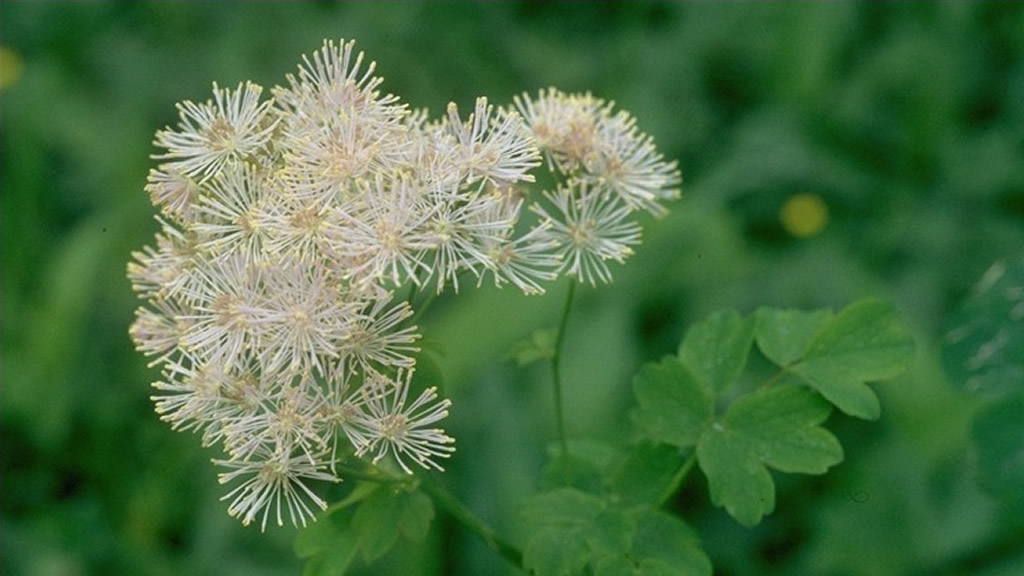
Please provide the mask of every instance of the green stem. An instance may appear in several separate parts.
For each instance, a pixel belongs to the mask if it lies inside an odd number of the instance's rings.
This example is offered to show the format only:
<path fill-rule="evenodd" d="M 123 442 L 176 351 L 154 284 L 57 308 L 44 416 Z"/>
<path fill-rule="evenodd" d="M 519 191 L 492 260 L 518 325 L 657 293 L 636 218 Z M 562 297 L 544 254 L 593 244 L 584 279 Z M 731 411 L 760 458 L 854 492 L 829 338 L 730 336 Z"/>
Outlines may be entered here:
<path fill-rule="evenodd" d="M 365 470 L 360 470 L 344 466 L 338 466 L 337 470 L 341 472 L 341 476 L 347 479 L 353 479 L 388 484 L 410 484 L 412 480 L 408 476 L 398 476 L 375 467 L 369 467 Z"/>
<path fill-rule="evenodd" d="M 571 480 L 568 441 L 565 426 L 562 387 L 560 369 L 560 361 L 567 324 L 576 285 L 576 280 L 570 278 L 568 290 L 554 345 L 554 351 L 551 361 L 555 398 L 555 405 L 557 429 L 562 456 L 563 472 L 567 483 Z"/>
<path fill-rule="evenodd" d="M 761 384 L 760 388 L 761 387 L 767 388 L 770 387 L 776 383 L 782 378 L 789 373 L 789 366 L 784 366 L 779 369 L 771 378 Z"/>
<path fill-rule="evenodd" d="M 453 518 L 484 541 L 485 544 L 512 564 L 518 567 L 522 567 L 522 552 L 517 548 L 500 537 L 494 529 L 478 517 L 445 489 L 430 478 L 423 478 L 420 484 L 425 493 L 432 497 L 435 503 L 443 509 Z"/>
<path fill-rule="evenodd" d="M 683 482 L 697 461 L 696 448 L 682 464 L 676 472 L 668 488 L 663 493 L 658 502 L 659 507 L 665 504 L 680 488 Z"/>
<path fill-rule="evenodd" d="M 414 308 L 414 313 L 408 321 L 408 325 L 414 325 L 426 311 L 438 295 L 437 290 L 430 290 L 424 300 L 419 304 L 418 308 Z M 411 307 L 413 303 L 413 295 L 411 295 L 409 301 Z"/>

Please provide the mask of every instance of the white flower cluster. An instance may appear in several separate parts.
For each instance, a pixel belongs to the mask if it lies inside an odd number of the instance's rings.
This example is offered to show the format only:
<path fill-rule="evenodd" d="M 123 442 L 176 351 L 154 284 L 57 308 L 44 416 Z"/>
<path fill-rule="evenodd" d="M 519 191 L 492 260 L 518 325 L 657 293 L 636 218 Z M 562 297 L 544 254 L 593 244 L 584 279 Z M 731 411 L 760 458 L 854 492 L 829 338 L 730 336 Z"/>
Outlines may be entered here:
<path fill-rule="evenodd" d="M 591 284 L 612 279 L 606 261 L 623 261 L 640 240 L 640 226 L 630 218 L 637 209 L 663 214 L 662 201 L 678 196 L 679 173 L 635 127 L 632 116 L 588 95 L 566 95 L 553 89 L 516 100 L 516 110 L 494 108 L 482 97 L 464 120 L 453 103 L 437 122 L 378 91 L 381 81 L 350 42 L 326 42 L 263 101 L 261 88 L 249 82 L 232 90 L 214 86 L 212 101 L 179 103 L 180 125 L 156 133 L 159 167 L 150 172 L 146 190 L 163 215 L 154 246 L 136 252 L 127 272 L 136 292 L 145 300 L 130 331 L 138 349 L 162 367 L 155 400 L 157 412 L 176 429 L 198 431 L 204 444 L 224 447 L 222 482 L 239 482 L 227 496 L 230 513 L 246 523 L 271 516 L 304 525 L 325 502 L 307 485 L 309 480 L 339 481 L 338 464 L 351 456 L 391 460 L 409 474 L 411 464 L 435 468 L 454 451 L 453 440 L 438 426 L 451 405 L 432 388 L 412 393 L 417 334 L 409 302 L 393 297 L 401 287 L 442 291 L 470 275 L 478 283 L 488 276 L 534 295 L 560 272 Z M 535 194 L 530 212 L 522 210 L 543 155 L 560 185 L 553 191 Z"/>

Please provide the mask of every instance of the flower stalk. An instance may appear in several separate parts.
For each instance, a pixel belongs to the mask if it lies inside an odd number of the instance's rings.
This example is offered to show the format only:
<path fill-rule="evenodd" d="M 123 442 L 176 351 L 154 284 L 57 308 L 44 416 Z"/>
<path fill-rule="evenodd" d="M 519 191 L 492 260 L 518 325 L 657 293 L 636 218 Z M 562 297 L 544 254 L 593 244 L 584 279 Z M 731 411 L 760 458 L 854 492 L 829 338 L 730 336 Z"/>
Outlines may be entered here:
<path fill-rule="evenodd" d="M 568 440 L 565 423 L 562 380 L 560 367 L 563 347 L 568 320 L 575 292 L 576 283 L 575 279 L 570 279 L 560 321 L 558 328 L 554 345 L 554 352 L 551 359 L 551 364 L 554 394 L 557 432 L 560 446 L 564 478 L 567 484 L 571 481 L 572 476 Z"/>

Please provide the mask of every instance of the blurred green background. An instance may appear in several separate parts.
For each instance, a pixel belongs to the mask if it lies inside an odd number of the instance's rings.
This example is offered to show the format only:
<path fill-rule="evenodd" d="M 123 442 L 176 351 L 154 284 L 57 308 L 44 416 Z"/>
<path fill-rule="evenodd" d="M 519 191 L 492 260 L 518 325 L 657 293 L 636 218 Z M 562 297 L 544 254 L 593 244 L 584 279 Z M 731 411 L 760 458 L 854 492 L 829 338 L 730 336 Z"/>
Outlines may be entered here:
<path fill-rule="evenodd" d="M 302 567 L 290 549 L 296 530 L 244 528 L 226 515 L 213 469 L 195 437 L 170 431 L 152 412 L 148 383 L 156 377 L 126 336 L 137 302 L 123 274 L 130 252 L 150 242 L 157 225 L 143 189 L 155 130 L 176 122 L 175 101 L 208 99 L 211 82 L 276 84 L 326 38 L 355 38 L 385 79 L 384 89 L 439 114 L 450 100 L 468 108 L 478 94 L 500 103 L 549 85 L 604 96 L 630 111 L 684 171 L 684 196 L 665 220 L 645 222 L 645 242 L 608 288 L 580 290 L 571 320 L 564 368 L 569 406 L 568 427 L 574 436 L 613 439 L 629 431 L 630 377 L 643 362 L 673 352 L 687 325 L 719 307 L 841 306 L 863 295 L 893 299 L 917 336 L 920 355 L 911 373 L 881 387 L 884 417 L 874 424 L 833 416 L 830 424 L 846 447 L 846 461 L 822 479 L 778 475 L 777 511 L 755 530 L 745 530 L 709 504 L 701 475 L 694 473 L 674 506 L 701 534 L 719 575 L 1024 574 L 1024 537 L 976 485 L 977 463 L 966 433 L 978 403 L 949 385 L 937 356 L 944 322 L 991 262 L 1024 252 L 1024 6 L 1000 3 L 723 5 L 707 4 L 150 4 L 4 3 L 0 11 L 3 86 L 0 92 L 0 226 L 2 290 L 0 429 L 0 570 L 4 574 L 300 574 Z M 554 286 L 545 299 L 485 288 L 442 299 L 423 321 L 423 333 L 439 347 L 459 450 L 443 479 L 471 508 L 514 538 L 521 537 L 517 505 L 536 488 L 546 445 L 554 436 L 548 375 L 542 366 L 520 369 L 505 354 L 534 329 L 554 327 L 565 286 Z M 360 574 L 507 574 L 510 568 L 449 520 L 439 516 L 425 545 L 402 547 Z"/>

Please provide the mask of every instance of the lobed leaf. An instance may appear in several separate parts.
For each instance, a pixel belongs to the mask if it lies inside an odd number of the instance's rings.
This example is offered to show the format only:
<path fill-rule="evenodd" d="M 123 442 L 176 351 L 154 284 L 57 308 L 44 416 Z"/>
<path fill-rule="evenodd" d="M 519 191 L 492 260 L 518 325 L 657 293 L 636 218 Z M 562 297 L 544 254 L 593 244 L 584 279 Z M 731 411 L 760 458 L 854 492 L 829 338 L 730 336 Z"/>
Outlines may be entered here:
<path fill-rule="evenodd" d="M 787 367 L 804 357 L 813 340 L 829 322 L 833 313 L 827 309 L 810 311 L 761 308 L 755 314 L 755 337 L 759 350 L 770 360 L 782 367 Z"/>
<path fill-rule="evenodd" d="M 698 462 L 708 481 L 712 504 L 722 507 L 741 524 L 749 527 L 758 524 L 762 517 L 773 510 L 775 502 L 774 484 L 768 471 L 742 437 L 720 428 L 716 428 L 701 437 L 697 448 Z"/>
<path fill-rule="evenodd" d="M 395 491 L 381 489 L 374 492 L 362 502 L 352 518 L 352 528 L 358 537 L 359 547 L 366 562 L 370 563 L 387 553 L 394 545 L 400 534 L 412 540 L 420 540 L 425 536 L 434 514 L 433 504 L 428 497 L 417 491 Z"/>
<path fill-rule="evenodd" d="M 331 540 L 330 545 L 324 548 L 306 562 L 303 568 L 303 576 L 342 576 L 348 571 L 359 549 L 358 536 L 350 529 L 338 533 L 336 537 Z"/>
<path fill-rule="evenodd" d="M 785 385 L 757 391 L 734 402 L 724 418 L 726 428 L 742 436 L 762 462 L 785 473 L 823 474 L 830 467 L 842 461 L 843 455 L 842 448 L 837 439 L 828 431 L 818 425 L 827 420 L 832 406 L 812 391 L 801 386 Z"/>
<path fill-rule="evenodd" d="M 729 310 L 714 314 L 706 320 L 691 327 L 687 332 L 679 348 L 679 357 L 693 372 L 701 382 L 716 392 L 720 392 L 728 388 L 737 379 L 745 364 L 753 340 L 754 328 L 753 317 L 745 318 L 735 311 Z"/>
<path fill-rule="evenodd" d="M 345 573 L 354 559 L 359 548 L 358 535 L 349 527 L 347 518 L 343 519 L 337 514 L 327 513 L 318 521 L 300 530 L 294 542 L 294 552 L 298 558 L 306 560 L 303 569 L 303 576 L 340 576 Z"/>
<path fill-rule="evenodd" d="M 646 364 L 634 379 L 633 388 L 638 406 L 634 419 L 652 440 L 687 448 L 696 444 L 701 433 L 710 425 L 713 415 L 713 400 L 711 390 L 690 371 L 687 366 L 675 358 L 669 357 L 656 364 Z"/>
<path fill-rule="evenodd" d="M 873 299 L 865 299 L 852 304 L 840 312 L 813 340 L 802 360 L 791 369 L 846 414 L 865 419 L 876 419 L 880 414 L 880 406 L 876 395 L 864 382 L 894 377 L 906 369 L 913 359 L 914 342 L 889 303 Z"/>
<path fill-rule="evenodd" d="M 701 437 L 697 450 L 698 462 L 708 479 L 712 502 L 723 507 L 740 523 L 749 526 L 755 525 L 774 508 L 774 484 L 766 466 L 790 473 L 820 474 L 841 461 L 843 456 L 841 445 L 831 433 L 819 426 L 829 415 L 831 407 L 810 389 L 794 385 L 784 385 L 756 391 L 735 401 L 720 422 Z"/>
<path fill-rule="evenodd" d="M 637 573 L 642 575 L 669 574 L 675 576 L 711 576 L 712 566 L 710 560 L 700 546 L 700 540 L 696 533 L 684 522 L 677 517 L 657 510 L 649 509 L 635 514 L 636 529 L 631 556 L 640 560 Z"/>
<path fill-rule="evenodd" d="M 532 535 L 524 549 L 523 564 L 526 569 L 540 576 L 566 576 L 578 573 L 592 560 L 593 552 L 588 539 L 595 540 L 588 532 L 595 520 L 603 510 L 604 506 L 601 498 L 570 488 L 563 488 L 534 496 L 524 505 L 523 514 Z"/>
<path fill-rule="evenodd" d="M 539 576 L 565 576 L 582 573 L 589 566 L 592 573 L 612 576 L 621 574 L 630 575 L 711 576 L 711 562 L 700 548 L 697 536 L 685 523 L 672 515 L 649 508 L 626 512 L 610 505 L 600 498 L 567 487 L 536 496 L 527 503 L 524 514 L 532 535 L 524 550 L 524 567 Z"/>
<path fill-rule="evenodd" d="M 414 542 L 420 542 L 426 537 L 430 524 L 434 517 L 435 512 L 433 502 L 430 497 L 419 491 L 414 491 L 405 494 L 402 500 L 403 509 L 398 524 L 399 531 L 407 539 Z"/>
<path fill-rule="evenodd" d="M 671 487 L 676 473 L 680 466 L 680 449 L 670 445 L 641 442 L 632 446 L 630 451 L 621 460 L 611 474 L 611 490 L 618 498 L 620 503 L 625 506 L 658 506 L 666 493 Z"/>

